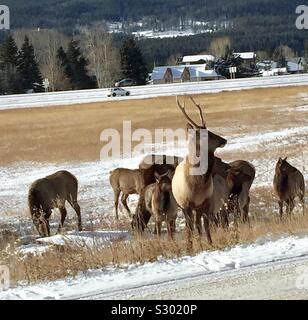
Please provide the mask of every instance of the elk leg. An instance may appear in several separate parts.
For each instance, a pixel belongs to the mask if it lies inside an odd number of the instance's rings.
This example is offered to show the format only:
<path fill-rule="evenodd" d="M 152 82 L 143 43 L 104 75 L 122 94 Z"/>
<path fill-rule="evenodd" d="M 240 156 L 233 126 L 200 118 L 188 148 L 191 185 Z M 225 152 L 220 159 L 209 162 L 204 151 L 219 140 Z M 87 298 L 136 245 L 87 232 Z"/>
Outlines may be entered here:
<path fill-rule="evenodd" d="M 117 189 L 115 190 L 114 191 L 114 203 L 116 216 L 116 220 L 119 220 L 118 211 L 119 202 L 119 198 L 121 191 Z"/>
<path fill-rule="evenodd" d="M 156 233 L 158 237 L 161 237 L 161 231 L 162 221 L 160 219 L 156 219 L 155 228 L 156 226 Z"/>
<path fill-rule="evenodd" d="M 175 220 L 171 220 L 169 221 L 168 222 L 168 237 L 172 240 L 174 240 L 174 235 L 176 231 L 176 225 Z"/>
<path fill-rule="evenodd" d="M 121 200 L 122 204 L 129 214 L 130 218 L 131 217 L 131 213 L 129 208 L 127 204 L 127 200 L 129 195 L 123 193 L 121 197 Z"/>
<path fill-rule="evenodd" d="M 210 243 L 208 244 L 212 244 L 212 240 L 210 232 L 210 225 L 208 216 L 204 215 L 203 214 L 204 226 L 208 242 Z"/>
<path fill-rule="evenodd" d="M 229 223 L 228 214 L 227 210 L 223 208 L 221 212 L 220 211 L 220 215 L 221 225 L 223 229 L 227 229 L 229 227 Z"/>
<path fill-rule="evenodd" d="M 303 215 L 305 215 L 305 199 L 303 194 L 300 199 L 301 205 L 302 205 Z"/>
<path fill-rule="evenodd" d="M 293 209 L 294 209 L 294 201 L 292 199 L 288 199 L 290 200 L 287 200 L 287 211 L 290 217 L 291 217 Z"/>
<path fill-rule="evenodd" d="M 77 201 L 76 201 L 71 204 L 77 215 L 78 221 L 78 231 L 82 231 L 82 225 L 81 216 L 81 212 L 80 207 Z"/>
<path fill-rule="evenodd" d="M 63 208 L 59 208 L 61 216 L 61 220 L 59 225 L 57 233 L 61 233 L 67 214 L 67 212 L 64 206 Z"/>
<path fill-rule="evenodd" d="M 283 201 L 279 201 L 278 203 L 279 205 L 279 210 L 280 218 L 282 221 L 283 213 Z"/>
<path fill-rule="evenodd" d="M 198 231 L 199 237 L 203 236 L 202 235 L 202 225 L 201 220 L 202 216 L 202 212 L 198 211 L 196 213 L 196 227 Z"/>
<path fill-rule="evenodd" d="M 186 225 L 185 230 L 187 242 L 187 250 L 191 252 L 193 244 L 192 240 L 192 236 L 194 228 L 193 214 L 191 209 L 189 208 L 185 208 L 183 211 L 185 219 L 185 223 Z"/>
<path fill-rule="evenodd" d="M 249 222 L 248 223 L 250 226 L 249 215 L 249 211 L 250 197 L 248 197 L 247 202 L 243 208 L 243 222 L 245 223 Z"/>

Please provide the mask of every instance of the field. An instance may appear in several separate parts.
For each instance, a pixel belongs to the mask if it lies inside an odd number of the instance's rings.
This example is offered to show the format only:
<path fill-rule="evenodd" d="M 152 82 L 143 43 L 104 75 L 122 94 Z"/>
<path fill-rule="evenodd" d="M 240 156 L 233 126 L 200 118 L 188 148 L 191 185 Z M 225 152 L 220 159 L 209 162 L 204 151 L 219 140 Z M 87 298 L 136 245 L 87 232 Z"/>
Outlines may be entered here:
<path fill-rule="evenodd" d="M 144 128 L 153 131 L 158 128 L 184 128 L 186 124 L 176 105 L 174 96 L 141 100 L 120 101 L 44 108 L 0 110 L 0 182 L 0 223 L 1 247 L 5 249 L 6 243 L 10 243 L 12 252 L 18 252 L 18 255 L 8 254 L 6 250 L 1 251 L 0 258 L 13 268 L 13 284 L 25 279 L 32 283 L 44 280 L 53 280 L 67 276 L 76 276 L 80 271 L 120 265 L 153 262 L 162 257 L 168 259 L 185 255 L 185 248 L 181 231 L 184 222 L 181 215 L 178 224 L 177 241 L 171 246 L 165 238 L 153 246 L 153 236 L 148 234 L 145 239 L 131 239 L 129 220 L 125 212 L 121 213 L 121 222 L 116 222 L 114 218 L 112 193 L 108 180 L 108 172 L 118 166 L 135 168 L 143 155 L 132 158 L 100 161 L 100 151 L 103 146 L 99 136 L 104 129 L 114 128 L 122 132 L 122 120 L 131 120 L 133 129 Z M 307 182 L 308 148 L 308 87 L 291 87 L 248 90 L 239 92 L 226 92 L 195 96 L 196 100 L 205 106 L 208 128 L 228 139 L 228 145 L 216 153 L 226 161 L 245 159 L 255 164 L 257 174 L 251 193 L 252 198 L 251 209 L 252 227 L 242 225 L 227 232 L 220 230 L 214 232 L 214 246 L 210 247 L 204 242 L 195 241 L 194 255 L 206 250 L 219 250 L 243 243 L 250 243 L 262 237 L 278 238 L 284 235 L 306 234 L 308 230 L 308 218 L 302 216 L 301 207 L 296 207 L 294 219 L 277 220 L 277 202 L 271 190 L 275 164 L 278 158 L 288 156 L 290 162 L 303 172 Z M 27 192 L 32 181 L 60 169 L 67 169 L 78 177 L 80 184 L 79 194 L 85 230 L 84 238 L 78 245 L 72 246 L 65 239 L 64 244 L 37 243 L 37 237 L 28 215 L 27 202 Z M 70 209 L 65 232 L 76 229 L 75 214 Z M 161 145 L 157 150 L 171 154 L 176 152 L 168 145 Z M 122 231 L 113 241 L 109 237 L 111 231 Z M 52 223 L 54 233 L 59 217 L 55 212 Z M 176 151 L 180 156 L 185 154 L 185 143 Z M 137 197 L 132 195 L 129 205 L 134 207 Z M 102 229 L 109 232 L 107 244 Z M 69 237 L 76 237 L 75 232 Z"/>

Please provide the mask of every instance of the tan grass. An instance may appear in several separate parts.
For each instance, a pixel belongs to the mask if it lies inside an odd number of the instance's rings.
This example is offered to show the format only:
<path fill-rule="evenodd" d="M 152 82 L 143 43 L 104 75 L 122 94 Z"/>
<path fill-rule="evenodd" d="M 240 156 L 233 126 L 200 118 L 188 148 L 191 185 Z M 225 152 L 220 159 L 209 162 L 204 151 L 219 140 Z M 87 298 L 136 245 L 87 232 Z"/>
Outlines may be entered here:
<path fill-rule="evenodd" d="M 164 97 L 155 99 L 120 101 L 77 105 L 57 107 L 7 110 L 0 111 L 0 165 L 7 165 L 13 162 L 22 161 L 56 162 L 75 161 L 86 161 L 99 160 L 100 151 L 103 145 L 100 141 L 100 133 L 107 128 L 114 128 L 122 132 L 122 120 L 132 120 L 133 128 L 144 128 L 152 130 L 156 128 L 181 128 L 185 126 L 185 121 L 176 106 L 174 97 Z M 278 117 L 274 109 L 300 105 L 298 94 L 307 91 L 307 87 L 302 86 L 297 87 L 277 88 L 248 90 L 239 92 L 226 92 L 195 96 L 199 101 L 206 106 L 207 120 L 210 128 L 215 128 L 223 135 L 227 135 L 233 132 L 240 133 L 247 133 L 261 125 L 272 129 L 276 127 L 287 126 L 291 123 L 298 125 L 299 120 L 295 114 L 287 117 L 283 114 Z"/>
<path fill-rule="evenodd" d="M 11 241 L 10 249 L 0 250 L 0 259 L 3 264 L 7 264 L 10 268 L 13 285 L 21 281 L 25 281 L 29 283 L 34 283 L 47 280 L 52 281 L 69 276 L 73 277 L 83 271 L 97 269 L 102 270 L 107 267 L 122 267 L 128 264 L 141 264 L 149 262 L 154 262 L 161 258 L 176 258 L 187 255 L 185 238 L 181 230 L 176 236 L 176 240 L 173 242 L 167 239 L 165 234 L 160 240 L 155 236 L 150 234 L 146 234 L 142 237 L 138 236 L 134 237 L 130 240 L 120 240 L 104 247 L 99 245 L 93 247 L 89 247 L 82 244 L 59 246 L 55 246 L 46 252 L 39 255 L 27 254 L 26 256 L 22 254 L 16 254 L 16 249 Z M 308 215 L 304 216 L 300 214 L 295 215 L 290 218 L 286 217 L 281 221 L 274 215 L 258 215 L 254 214 L 251 220 L 251 225 L 241 224 L 237 227 L 232 227 L 228 230 L 218 229 L 212 231 L 213 241 L 214 245 L 210 246 L 203 236 L 201 240 L 195 234 L 193 249 L 189 254 L 194 255 L 206 250 L 219 250 L 234 246 L 234 245 L 251 243 L 263 237 L 270 237 L 274 239 L 283 235 L 297 235 L 307 233 L 308 229 Z"/>

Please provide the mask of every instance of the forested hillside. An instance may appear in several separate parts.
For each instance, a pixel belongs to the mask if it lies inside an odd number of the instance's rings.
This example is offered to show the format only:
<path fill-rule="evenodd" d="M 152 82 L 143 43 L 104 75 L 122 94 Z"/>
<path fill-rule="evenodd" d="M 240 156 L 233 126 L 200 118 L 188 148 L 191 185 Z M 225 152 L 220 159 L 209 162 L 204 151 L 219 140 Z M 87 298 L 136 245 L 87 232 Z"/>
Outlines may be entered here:
<path fill-rule="evenodd" d="M 295 26 L 296 17 L 295 10 L 298 5 L 302 4 L 303 0 L 147 0 L 27 0 L 2 0 L 11 8 L 11 24 L 13 29 L 36 29 L 39 25 L 40 29 L 56 29 L 67 36 L 78 35 L 81 26 L 119 22 L 124 22 L 123 33 L 118 33 L 114 36 L 119 49 L 128 33 L 133 31 L 131 23 L 142 22 L 137 25 L 141 28 L 149 28 L 155 31 L 174 29 L 179 30 L 184 26 L 209 22 L 214 31 L 180 38 L 150 39 L 144 38 L 139 40 L 139 44 L 149 69 L 155 64 L 167 64 L 170 57 L 186 54 L 194 54 L 207 51 L 212 40 L 217 37 L 228 36 L 232 42 L 232 50 L 237 51 L 267 51 L 271 55 L 274 49 L 282 45 L 289 45 L 298 56 L 304 54 L 304 47 L 308 40 L 308 32 L 304 30 L 297 30 Z M 4 33 L 0 33 L 0 43 L 3 38 Z"/>
<path fill-rule="evenodd" d="M 106 20 L 110 21 L 131 20 L 136 21 L 148 16 L 163 20 L 169 20 L 179 21 L 179 18 L 184 19 L 195 19 L 204 21 L 225 18 L 229 19 L 246 16 L 253 16 L 262 18 L 262 16 L 295 16 L 295 7 L 303 2 L 296 0 L 198 0 L 94 0 L 30 0 L 26 1 L 22 0 L 6 0 L 2 2 L 11 8 L 13 27 L 34 27 L 39 25 L 43 27 L 74 27 L 75 23 L 88 24 L 97 21 Z"/>

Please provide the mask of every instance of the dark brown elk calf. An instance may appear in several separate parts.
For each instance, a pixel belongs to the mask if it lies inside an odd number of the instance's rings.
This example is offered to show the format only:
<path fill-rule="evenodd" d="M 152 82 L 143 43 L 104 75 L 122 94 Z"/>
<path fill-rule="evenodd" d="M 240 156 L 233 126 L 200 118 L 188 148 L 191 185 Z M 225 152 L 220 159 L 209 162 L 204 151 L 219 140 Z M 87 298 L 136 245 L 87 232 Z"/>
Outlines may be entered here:
<path fill-rule="evenodd" d="M 155 226 L 156 232 L 160 237 L 161 233 L 161 226 L 163 221 L 166 221 L 168 234 L 169 238 L 173 239 L 175 233 L 177 213 L 178 207 L 171 190 L 172 172 L 168 172 L 162 175 L 156 174 L 156 182 L 146 187 L 140 196 L 137 208 L 136 209 L 136 213 L 133 218 L 132 225 L 133 229 L 137 229 L 143 232 L 152 216 L 155 220 Z"/>
<path fill-rule="evenodd" d="M 275 194 L 279 197 L 279 207 L 280 219 L 283 215 L 283 204 L 286 203 L 287 211 L 290 215 L 291 214 L 295 206 L 294 202 L 296 197 L 298 197 L 302 205 L 304 215 L 305 211 L 305 205 L 304 201 L 305 193 L 305 185 L 304 178 L 302 174 L 299 170 L 292 166 L 287 162 L 287 158 L 283 159 L 280 157 L 276 165 L 275 172 L 274 180 L 273 182 Z"/>
<path fill-rule="evenodd" d="M 67 171 L 60 171 L 41 179 L 37 180 L 31 185 L 28 196 L 28 202 L 31 215 L 33 222 L 41 236 L 45 237 L 50 236 L 50 232 L 49 219 L 53 209 L 58 208 L 61 214 L 61 220 L 58 231 L 59 233 L 63 226 L 67 213 L 65 206 L 66 200 L 74 209 L 78 217 L 78 229 L 80 232 L 82 228 L 81 219 L 80 207 L 77 200 L 78 186 L 78 182 L 76 177 Z"/>
<path fill-rule="evenodd" d="M 117 221 L 119 219 L 118 212 L 119 198 L 121 193 L 122 193 L 121 197 L 121 201 L 124 207 L 130 215 L 130 210 L 127 204 L 127 200 L 130 194 L 140 194 L 145 187 L 144 178 L 141 170 L 137 169 L 133 170 L 124 168 L 118 168 L 110 172 L 109 181 L 114 193 L 114 200 L 116 216 Z"/>
<path fill-rule="evenodd" d="M 242 160 L 236 160 L 236 161 L 229 163 L 231 170 L 228 178 L 232 180 L 233 175 L 233 190 L 231 190 L 231 194 L 235 196 L 237 205 L 241 220 L 245 223 L 249 221 L 249 213 L 250 197 L 249 192 L 250 194 L 250 189 L 255 178 L 256 171 L 254 166 L 250 163 L 246 161 Z"/>

